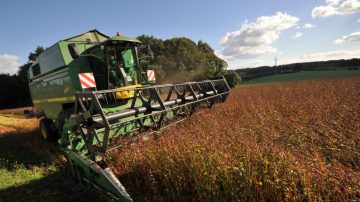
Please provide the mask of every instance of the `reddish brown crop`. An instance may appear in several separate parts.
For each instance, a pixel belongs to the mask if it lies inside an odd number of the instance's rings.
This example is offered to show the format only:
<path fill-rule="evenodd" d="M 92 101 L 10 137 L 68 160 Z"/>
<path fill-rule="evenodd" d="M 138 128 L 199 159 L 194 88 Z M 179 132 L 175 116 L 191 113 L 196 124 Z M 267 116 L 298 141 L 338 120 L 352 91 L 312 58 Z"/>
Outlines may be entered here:
<path fill-rule="evenodd" d="M 212 201 L 216 200 L 223 201 L 360 201 L 360 77 L 343 79 L 308 81 L 235 88 L 226 103 L 210 111 L 199 114 L 171 129 L 164 132 L 158 139 L 132 145 L 111 156 L 112 160 L 112 167 L 133 197 L 138 200 L 167 201 Z"/>

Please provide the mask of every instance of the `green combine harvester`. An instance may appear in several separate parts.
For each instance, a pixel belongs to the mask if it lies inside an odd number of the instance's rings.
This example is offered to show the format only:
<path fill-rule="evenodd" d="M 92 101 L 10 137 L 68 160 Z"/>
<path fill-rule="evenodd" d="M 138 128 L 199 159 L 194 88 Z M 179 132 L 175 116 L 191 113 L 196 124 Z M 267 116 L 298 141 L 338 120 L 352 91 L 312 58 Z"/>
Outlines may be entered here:
<path fill-rule="evenodd" d="M 149 138 L 159 130 L 168 127 L 185 119 L 193 114 L 199 107 L 210 108 L 216 103 L 224 102 L 229 94 L 230 89 L 224 78 L 195 82 L 177 84 L 155 85 L 155 73 L 151 68 L 149 62 L 153 56 L 149 46 L 145 46 L 137 39 L 118 35 L 111 38 L 96 30 L 91 31 L 60 41 L 44 51 L 31 66 L 28 72 L 29 80 L 29 86 L 36 116 L 40 121 L 40 130 L 43 138 L 50 141 L 57 141 L 66 155 L 74 177 L 80 182 L 91 186 L 105 193 L 114 199 L 124 201 L 133 201 L 125 188 L 107 165 L 106 160 L 106 155 L 131 143 Z"/>

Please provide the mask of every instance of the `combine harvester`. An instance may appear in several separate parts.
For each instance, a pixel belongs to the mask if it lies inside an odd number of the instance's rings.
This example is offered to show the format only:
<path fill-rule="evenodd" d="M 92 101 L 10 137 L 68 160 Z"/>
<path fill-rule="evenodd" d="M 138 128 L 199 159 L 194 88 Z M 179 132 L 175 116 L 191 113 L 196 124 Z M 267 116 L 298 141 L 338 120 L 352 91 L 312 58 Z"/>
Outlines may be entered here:
<path fill-rule="evenodd" d="M 149 46 L 145 46 L 137 39 L 118 35 L 110 38 L 96 30 L 92 30 L 83 34 L 59 41 L 39 55 L 28 71 L 29 86 L 34 106 L 36 117 L 40 119 L 40 130 L 43 138 L 50 141 L 58 141 L 61 148 L 65 153 L 73 174 L 78 181 L 92 186 L 118 200 L 133 201 L 126 190 L 107 165 L 106 160 L 107 154 L 132 142 L 148 138 L 150 134 L 156 134 L 157 130 L 162 129 L 179 122 L 190 116 L 200 107 L 210 108 L 216 103 L 225 101 L 230 91 L 229 87 L 224 78 L 199 82 L 190 82 L 178 84 L 155 85 L 155 72 L 151 70 L 148 62 L 153 57 Z"/>

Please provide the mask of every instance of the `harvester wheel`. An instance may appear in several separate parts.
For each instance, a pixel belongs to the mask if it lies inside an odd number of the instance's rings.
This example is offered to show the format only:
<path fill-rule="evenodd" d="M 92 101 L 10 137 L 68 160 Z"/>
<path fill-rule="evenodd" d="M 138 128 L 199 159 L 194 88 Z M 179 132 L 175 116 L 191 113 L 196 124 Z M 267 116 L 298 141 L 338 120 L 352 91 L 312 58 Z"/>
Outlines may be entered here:
<path fill-rule="evenodd" d="M 50 142 L 54 142 L 58 140 L 59 136 L 57 130 L 56 132 L 55 126 L 52 120 L 50 119 L 44 118 L 40 120 L 39 126 L 41 135 L 43 139 Z"/>
<path fill-rule="evenodd" d="M 70 119 L 71 114 L 74 113 L 74 109 L 72 108 L 64 110 L 59 113 L 58 118 L 55 124 L 56 124 L 56 125 L 58 129 L 59 138 L 60 137 L 61 137 L 63 129 L 64 123 L 65 125 L 66 119 L 67 121 L 69 117 Z"/>

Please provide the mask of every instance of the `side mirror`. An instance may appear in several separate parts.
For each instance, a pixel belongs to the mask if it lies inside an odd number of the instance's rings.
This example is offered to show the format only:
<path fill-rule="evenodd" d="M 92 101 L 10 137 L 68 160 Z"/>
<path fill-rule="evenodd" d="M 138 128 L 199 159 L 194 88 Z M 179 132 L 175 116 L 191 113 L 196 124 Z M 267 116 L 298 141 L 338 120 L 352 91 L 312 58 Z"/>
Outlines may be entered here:
<path fill-rule="evenodd" d="M 69 44 L 68 47 L 70 54 L 73 59 L 75 59 L 79 58 L 79 53 L 75 44 Z"/>

